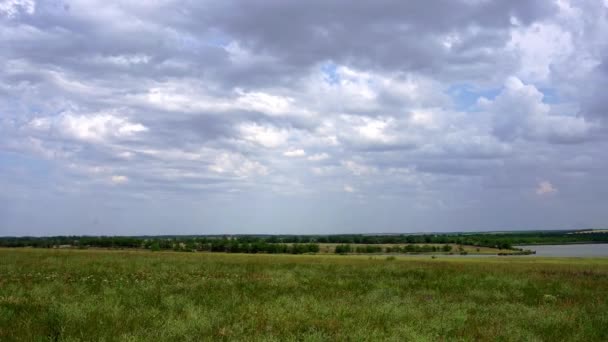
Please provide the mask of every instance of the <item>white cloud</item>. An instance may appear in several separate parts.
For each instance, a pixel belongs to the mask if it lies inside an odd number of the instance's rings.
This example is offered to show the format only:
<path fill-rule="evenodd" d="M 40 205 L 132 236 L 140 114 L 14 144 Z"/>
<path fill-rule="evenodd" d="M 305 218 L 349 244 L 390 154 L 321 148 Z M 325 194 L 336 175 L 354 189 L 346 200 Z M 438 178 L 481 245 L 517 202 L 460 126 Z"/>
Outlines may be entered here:
<path fill-rule="evenodd" d="M 93 58 L 93 60 L 99 63 L 106 63 L 126 67 L 139 64 L 145 64 L 150 62 L 150 56 L 143 54 L 127 54 L 123 55 L 104 56 L 100 55 Z"/>
<path fill-rule="evenodd" d="M 35 118 L 28 123 L 29 128 L 40 131 L 47 131 L 51 129 L 52 122 L 51 118 L 47 117 L 42 117 L 38 118 Z"/>
<path fill-rule="evenodd" d="M 426 128 L 437 128 L 436 115 L 432 110 L 428 109 L 417 109 L 411 112 L 410 121 L 414 125 Z"/>
<path fill-rule="evenodd" d="M 119 158 L 126 159 L 128 160 L 133 158 L 134 156 L 134 154 L 132 152 L 128 151 L 125 151 L 117 153 L 117 155 Z"/>
<path fill-rule="evenodd" d="M 389 135 L 386 131 L 388 127 L 395 121 L 391 118 L 381 119 L 375 119 L 363 118 L 363 124 L 356 127 L 355 129 L 363 139 L 373 142 L 389 143 L 395 140 L 394 137 Z"/>
<path fill-rule="evenodd" d="M 328 176 L 334 174 L 336 170 L 336 168 L 331 166 L 326 166 L 322 167 L 313 167 L 310 169 L 313 174 L 319 176 Z"/>
<path fill-rule="evenodd" d="M 242 108 L 246 110 L 252 110 L 257 111 L 271 115 L 284 115 L 294 111 L 291 105 L 293 101 L 291 98 L 273 95 L 262 92 L 244 92 L 241 90 L 237 90 L 239 96 L 236 102 Z"/>
<path fill-rule="evenodd" d="M 34 13 L 36 9 L 36 4 L 34 0 L 0 0 L 0 14 L 4 14 L 9 18 L 15 18 L 18 14 L 22 12 L 30 15 Z"/>
<path fill-rule="evenodd" d="M 215 155 L 216 151 L 209 149 L 204 148 L 197 151 L 188 151 L 179 149 L 171 148 L 166 149 L 138 149 L 137 152 L 146 155 L 152 156 L 161 160 L 168 161 L 195 161 L 203 159 L 203 157 L 209 157 L 209 155 Z"/>
<path fill-rule="evenodd" d="M 310 161 L 320 161 L 328 159 L 330 157 L 329 154 L 325 153 L 319 153 L 311 155 L 307 159 Z"/>
<path fill-rule="evenodd" d="M 571 34 L 554 24 L 540 23 L 536 23 L 531 26 L 521 27 L 513 30 L 509 48 L 520 54 L 521 58 L 521 69 L 519 73 L 521 77 L 529 81 L 544 81 L 548 80 L 553 64 L 561 62 L 571 54 L 574 48 Z"/>
<path fill-rule="evenodd" d="M 182 80 L 181 82 L 173 81 L 162 83 L 158 83 L 149 88 L 146 92 L 127 96 L 126 99 L 134 103 L 145 105 L 150 107 L 168 111 L 194 113 L 208 111 L 224 111 L 235 108 L 234 102 L 228 98 L 223 98 L 211 95 L 209 90 L 204 87 L 200 82 L 192 80 Z"/>
<path fill-rule="evenodd" d="M 209 170 L 216 173 L 223 174 L 230 174 L 235 176 L 244 178 L 256 175 L 268 175 L 268 169 L 263 165 L 256 161 L 251 161 L 242 155 L 234 153 L 224 152 L 216 157 L 213 163 L 209 166 Z"/>
<path fill-rule="evenodd" d="M 554 187 L 552 183 L 548 181 L 540 181 L 536 189 L 536 194 L 540 196 L 544 196 L 554 194 L 559 190 L 555 187 Z"/>
<path fill-rule="evenodd" d="M 256 123 L 244 123 L 239 126 L 239 130 L 243 139 L 257 144 L 267 148 L 276 148 L 284 144 L 287 140 L 289 136 L 288 131 L 268 125 L 260 125 Z"/>
<path fill-rule="evenodd" d="M 289 150 L 283 153 L 284 156 L 289 157 L 301 157 L 306 156 L 306 152 L 302 149 L 292 149 L 294 150 Z"/>
<path fill-rule="evenodd" d="M 129 180 L 130 179 L 126 176 L 122 175 L 113 175 L 111 178 L 111 182 L 114 184 L 123 184 L 128 182 Z"/>
<path fill-rule="evenodd" d="M 555 142 L 579 142 L 588 138 L 590 131 L 594 128 L 594 124 L 581 117 L 566 115 L 556 115 L 551 112 L 551 106 L 543 102 L 543 94 L 533 85 L 524 83 L 516 77 L 510 77 L 505 83 L 503 91 L 494 100 L 480 99 L 479 103 L 481 107 L 491 113 L 493 120 L 493 129 L 495 134 L 503 140 L 513 140 L 518 138 L 535 139 L 542 139 Z"/>
<path fill-rule="evenodd" d="M 184 80 L 180 82 L 172 81 L 161 83 L 156 83 L 144 92 L 126 96 L 127 101 L 168 111 L 193 113 L 206 112 L 228 112 L 237 110 L 248 111 L 256 111 L 272 117 L 281 116 L 312 116 L 311 112 L 294 104 L 295 100 L 291 97 L 273 94 L 263 91 L 245 91 L 239 87 L 230 92 L 217 94 L 200 81 L 194 80 Z M 135 59 L 118 59 L 119 63 L 144 63 L 145 59 L 141 60 Z"/>
<path fill-rule="evenodd" d="M 140 123 L 133 123 L 123 118 L 105 114 L 91 116 L 84 116 L 66 115 L 62 120 L 61 127 L 66 133 L 70 134 L 79 139 L 83 140 L 100 141 L 109 138 L 121 138 L 132 137 L 138 133 L 147 131 L 148 129 Z"/>
<path fill-rule="evenodd" d="M 356 162 L 351 160 L 346 160 L 341 162 L 341 164 L 353 174 L 353 175 L 360 176 L 368 175 L 377 171 L 378 170 L 374 167 L 367 166 Z"/>
<path fill-rule="evenodd" d="M 246 67 L 253 66 L 257 64 L 266 63 L 275 63 L 277 62 L 273 56 L 259 53 L 255 53 L 249 50 L 242 46 L 236 41 L 232 41 L 224 46 L 224 50 L 228 53 L 229 59 L 235 67 Z"/>
<path fill-rule="evenodd" d="M 35 118 L 29 122 L 28 127 L 36 131 L 55 131 L 62 136 L 84 141 L 93 142 L 105 142 L 112 139 L 131 138 L 140 133 L 148 131 L 148 128 L 139 123 L 132 122 L 125 118 L 106 113 L 96 113 L 88 115 L 81 115 L 67 112 L 55 117 L 47 117 Z"/>
<path fill-rule="evenodd" d="M 525 187 L 532 196 L 557 193 L 556 185 L 537 177 L 553 177 L 568 188 L 568 208 L 577 208 L 585 219 L 592 216 L 585 203 L 602 203 L 605 186 L 607 137 L 605 109 L 607 15 L 603 2 L 570 0 L 501 2 L 499 7 L 486 0 L 449 1 L 432 13 L 438 19 L 427 23 L 407 16 L 429 8 L 421 2 L 391 5 L 391 11 L 381 11 L 371 3 L 354 6 L 320 6 L 303 14 L 295 3 L 247 2 L 248 15 L 241 15 L 242 8 L 204 7 L 211 21 L 185 21 L 187 16 L 166 16 L 176 7 L 170 3 L 97 3 L 93 12 L 85 0 L 52 6 L 21 0 L 0 0 L 0 39 L 9 49 L 0 49 L 0 122 L 0 166 L 0 186 L 22 187 L 23 192 L 53 194 L 49 185 L 57 183 L 91 195 L 100 194 L 111 201 L 134 195 L 177 199 L 167 210 L 187 210 L 192 226 L 220 224 L 236 230 L 250 215 L 234 215 L 228 224 L 222 219 L 231 215 L 199 215 L 182 203 L 204 203 L 225 213 L 243 211 L 248 200 L 258 197 L 271 207 L 278 202 L 286 214 L 314 200 L 310 207 L 336 216 L 310 215 L 300 226 L 322 226 L 328 222 L 344 222 L 345 203 L 317 200 L 303 193 L 332 197 L 328 192 L 353 192 L 378 199 L 361 210 L 355 224 L 373 226 L 379 209 L 398 207 L 405 198 L 416 204 L 402 210 L 391 210 L 382 227 L 401 230 L 404 217 L 412 220 L 410 229 L 453 227 L 490 226 L 496 222 L 518 228 L 541 222 L 538 217 L 509 217 L 504 213 L 525 209 L 520 190 Z M 296 229 L 284 215 L 268 218 L 264 209 L 259 220 L 263 229 Z M 285 24 L 271 15 L 278 5 L 283 13 L 298 13 L 298 30 L 281 30 Z M 439 198 L 446 215 L 428 215 L 413 206 L 438 207 Z M 215 202 L 229 192 L 239 192 L 238 202 Z M 104 194 L 94 187 L 128 183 Z M 473 201 L 479 205 L 470 213 L 455 209 Z M 184 3 L 183 10 L 197 17 L 201 9 Z M 330 25 L 317 15 L 322 12 L 333 17 Z M 274 196 L 293 195 L 294 202 Z M 476 107 L 473 99 L 485 96 Z M 478 216 L 479 208 L 490 214 Z M 57 204 L 69 209 L 63 199 Z M 11 190 L 3 193 L 10 200 Z M 131 209 L 144 207 L 138 202 Z"/>
<path fill-rule="evenodd" d="M 393 146 L 410 143 L 411 135 L 409 132 L 398 132 L 398 123 L 396 119 L 392 117 L 379 117 L 375 118 L 351 115 L 341 115 L 338 122 L 334 125 L 340 140 L 355 145 L 363 147 L 374 147 Z"/>
<path fill-rule="evenodd" d="M 332 112 L 343 113 L 368 113 L 376 115 L 386 109 L 387 105 L 407 107 L 422 106 L 440 106 L 449 103 L 449 98 L 443 93 L 441 83 L 419 74 L 399 72 L 381 72 L 357 69 L 349 66 L 331 64 L 331 71 L 323 70 L 328 64 L 323 64 L 319 73 L 314 74 L 307 79 L 305 94 L 301 94 L 305 100 L 299 102 L 311 107 L 317 112 L 322 113 Z"/>

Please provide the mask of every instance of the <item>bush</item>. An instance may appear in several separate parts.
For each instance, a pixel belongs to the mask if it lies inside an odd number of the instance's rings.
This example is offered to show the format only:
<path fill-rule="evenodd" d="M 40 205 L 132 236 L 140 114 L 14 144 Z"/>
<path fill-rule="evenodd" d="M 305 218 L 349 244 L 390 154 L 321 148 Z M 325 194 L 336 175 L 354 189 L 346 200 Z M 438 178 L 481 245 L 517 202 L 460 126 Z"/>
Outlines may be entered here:
<path fill-rule="evenodd" d="M 335 253 L 338 254 L 344 254 L 351 253 L 352 251 L 352 247 L 348 244 L 345 244 L 341 245 L 337 245 L 335 248 Z"/>

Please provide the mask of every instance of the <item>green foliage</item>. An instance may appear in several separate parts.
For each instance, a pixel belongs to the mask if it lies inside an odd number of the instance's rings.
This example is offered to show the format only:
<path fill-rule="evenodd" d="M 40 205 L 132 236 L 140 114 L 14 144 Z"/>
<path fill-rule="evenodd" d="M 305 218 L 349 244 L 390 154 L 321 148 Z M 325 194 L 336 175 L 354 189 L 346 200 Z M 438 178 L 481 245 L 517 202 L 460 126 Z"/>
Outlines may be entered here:
<path fill-rule="evenodd" d="M 268 253 L 272 254 L 281 253 L 296 254 L 317 253 L 321 250 L 317 243 L 270 243 L 265 239 L 245 237 L 235 238 L 217 237 L 213 238 L 197 237 L 158 237 L 140 238 L 108 237 L 73 237 L 19 238 L 0 238 L 0 247 L 41 247 L 50 248 L 63 246 L 76 247 L 83 249 L 89 247 L 96 247 L 116 249 L 129 248 L 144 248 L 152 251 L 169 250 L 180 252 L 204 251 L 211 252 L 240 253 Z"/>
<path fill-rule="evenodd" d="M 344 254 L 351 253 L 352 251 L 352 247 L 348 244 L 345 244 L 341 245 L 337 245 L 335 248 L 335 253 L 338 254 Z"/>
<path fill-rule="evenodd" d="M 298 236 L 294 235 L 280 235 L 266 236 L 262 235 L 210 236 L 151 236 L 137 237 L 111 236 L 67 236 L 45 237 L 0 237 L 0 247 L 26 247 L 49 248 L 67 246 L 84 249 L 91 247 L 118 249 L 151 249 L 154 244 L 155 250 L 198 251 L 237 253 L 267 253 L 271 254 L 284 253 L 290 254 L 319 253 L 319 243 L 332 243 L 341 245 L 339 254 L 352 253 L 410 253 L 453 252 L 448 244 L 495 248 L 511 251 L 515 250 L 514 245 L 580 243 L 586 242 L 597 243 L 608 243 L 608 232 L 587 232 L 580 234 L 573 231 L 548 231 L 543 232 L 481 233 L 403 235 L 329 235 L 325 236 L 313 235 Z M 384 251 L 380 244 L 399 244 L 407 246 L 388 247 Z M 343 250 L 345 245 L 364 245 L 356 246 L 347 251 Z M 435 246 L 444 243 L 443 247 Z"/>
<path fill-rule="evenodd" d="M 386 249 L 386 253 L 403 253 L 412 254 L 431 253 L 438 252 L 442 251 L 447 252 L 451 251 L 452 246 L 446 245 L 442 246 L 430 245 L 422 245 L 406 244 L 408 245 L 388 247 Z"/>

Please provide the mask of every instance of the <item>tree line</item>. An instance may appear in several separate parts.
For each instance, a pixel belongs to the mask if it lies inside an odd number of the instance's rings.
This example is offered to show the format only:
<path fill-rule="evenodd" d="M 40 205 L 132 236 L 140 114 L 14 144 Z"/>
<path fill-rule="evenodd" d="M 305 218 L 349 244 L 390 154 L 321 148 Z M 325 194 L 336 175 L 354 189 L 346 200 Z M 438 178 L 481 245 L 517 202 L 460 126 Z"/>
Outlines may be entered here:
<path fill-rule="evenodd" d="M 87 248 L 91 247 L 102 248 L 141 248 L 156 251 L 164 250 L 183 251 L 197 251 L 239 253 L 268 253 L 272 254 L 279 253 L 293 254 L 316 253 L 320 250 L 319 244 L 313 243 L 300 243 L 296 244 L 280 243 L 271 243 L 261 239 L 240 238 L 204 238 L 162 237 L 148 237 L 144 238 L 115 236 L 111 237 L 102 236 L 96 237 L 68 236 L 58 236 L 56 237 L 8 237 L 0 238 L 0 247 L 23 247 L 46 248 L 62 247 Z"/>
<path fill-rule="evenodd" d="M 441 246 L 429 245 L 414 245 L 410 244 L 404 245 L 398 245 L 385 247 L 373 245 L 357 246 L 353 246 L 349 244 L 340 244 L 335 247 L 335 254 L 344 254 L 355 253 L 359 254 L 372 253 L 400 253 L 404 254 L 411 253 L 421 253 L 444 252 L 448 253 L 452 251 L 453 247 L 447 244 Z"/>
<path fill-rule="evenodd" d="M 383 244 L 406 244 L 384 252 L 392 253 L 402 252 L 406 253 L 433 252 L 434 244 L 466 245 L 504 249 L 513 249 L 513 245 L 580 243 L 586 242 L 599 243 L 608 243 L 608 233 L 596 232 L 577 234 L 573 231 L 539 231 L 533 232 L 482 233 L 418 234 L 372 235 L 349 234 L 337 235 L 243 235 L 193 236 L 72 236 L 37 237 L 0 237 L 0 247 L 27 247 L 48 248 L 62 246 L 81 248 L 93 247 L 106 248 L 143 248 L 153 250 L 216 251 L 242 253 L 315 253 L 319 251 L 319 244 L 330 243 L 345 245 L 361 244 L 366 246 L 351 246 L 353 253 L 378 253 L 380 246 L 369 246 Z M 423 248 L 432 249 L 422 251 Z"/>

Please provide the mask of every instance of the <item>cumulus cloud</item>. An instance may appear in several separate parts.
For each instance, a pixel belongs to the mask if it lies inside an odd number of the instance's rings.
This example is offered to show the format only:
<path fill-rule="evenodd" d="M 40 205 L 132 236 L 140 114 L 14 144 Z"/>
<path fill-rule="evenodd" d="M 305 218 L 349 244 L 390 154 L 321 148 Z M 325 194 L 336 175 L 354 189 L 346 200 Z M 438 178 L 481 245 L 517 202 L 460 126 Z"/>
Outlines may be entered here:
<path fill-rule="evenodd" d="M 577 116 L 572 113 L 568 115 L 552 114 L 550 105 L 542 101 L 544 96 L 534 85 L 527 85 L 515 77 L 511 77 L 505 82 L 503 91 L 493 100 L 489 100 L 482 98 L 479 102 L 482 108 L 490 112 L 493 116 L 493 132 L 503 140 L 512 140 L 517 138 L 544 139 L 555 142 L 580 142 L 590 138 L 589 134 L 594 125 L 583 117 Z"/>
<path fill-rule="evenodd" d="M 569 227 L 573 222 L 606 223 L 602 205 L 607 193 L 608 104 L 604 91 L 608 86 L 608 9 L 602 1 L 492 1 L 440 0 L 433 4 L 411 1 L 361 2 L 344 1 L 280 2 L 229 0 L 218 3 L 153 2 L 144 4 L 95 2 L 50 3 L 21 0 L 0 0 L 0 111 L 0 179 L 2 216 L 0 235 L 62 233 L 66 217 L 85 228 L 75 233 L 165 233 L 179 221 L 186 233 L 248 232 L 303 233 L 324 232 L 454 230 L 486 228 Z M 116 227 L 115 231 L 87 231 L 88 212 L 104 218 L 104 227 Z M 539 196 L 555 195 L 551 210 L 530 200 L 530 183 Z M 52 210 L 45 203 L 54 203 L 56 211 L 77 206 L 59 219 L 34 219 Z M 364 206 L 340 192 L 364 192 L 369 200 Z M 40 214 L 22 215 L 24 206 Z M 32 231 L 16 231 L 13 227 L 32 227 Z"/>

